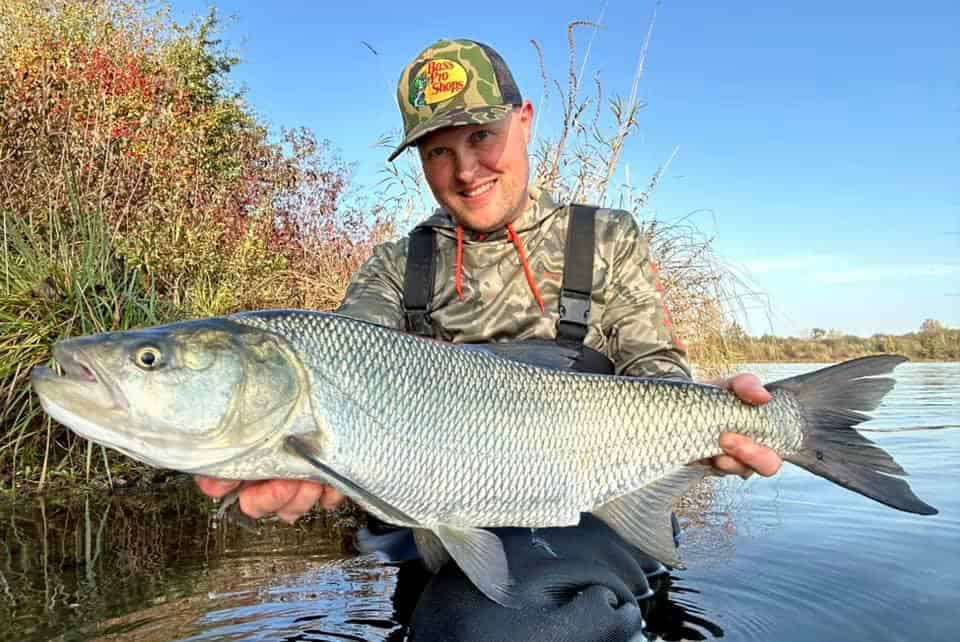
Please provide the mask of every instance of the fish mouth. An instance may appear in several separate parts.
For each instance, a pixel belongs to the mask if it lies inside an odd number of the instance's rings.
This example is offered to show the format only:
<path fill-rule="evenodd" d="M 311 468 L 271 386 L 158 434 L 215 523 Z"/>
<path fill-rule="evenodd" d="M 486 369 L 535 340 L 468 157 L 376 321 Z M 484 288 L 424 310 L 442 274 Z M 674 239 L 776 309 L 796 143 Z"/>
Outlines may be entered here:
<path fill-rule="evenodd" d="M 145 430 L 115 378 L 110 376 L 103 366 L 84 352 L 83 346 L 69 340 L 53 348 L 54 367 L 35 366 L 31 372 L 31 384 L 45 412 L 58 422 L 84 438 L 111 448 L 154 467 L 203 472 L 233 459 L 249 449 L 224 446 L 209 449 L 185 440 L 176 434 Z"/>
<path fill-rule="evenodd" d="M 58 348 L 55 352 L 55 358 L 62 371 L 62 377 L 84 382 L 97 383 L 99 380 L 93 368 L 87 365 L 80 360 L 75 355 Z"/>
<path fill-rule="evenodd" d="M 103 372 L 99 369 L 94 360 L 86 356 L 81 350 L 58 344 L 53 349 L 53 356 L 59 371 L 49 367 L 36 366 L 31 373 L 31 379 L 35 389 L 41 396 L 62 397 L 81 397 L 88 403 L 92 402 L 102 410 L 127 411 L 129 406 L 125 397 Z"/>

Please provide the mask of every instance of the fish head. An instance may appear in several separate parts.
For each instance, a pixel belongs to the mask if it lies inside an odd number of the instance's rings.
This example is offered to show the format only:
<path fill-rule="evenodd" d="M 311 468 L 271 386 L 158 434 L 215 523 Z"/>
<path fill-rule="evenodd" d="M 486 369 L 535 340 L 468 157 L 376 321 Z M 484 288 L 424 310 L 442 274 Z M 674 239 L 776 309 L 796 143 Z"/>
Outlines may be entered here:
<path fill-rule="evenodd" d="M 299 400 L 305 377 L 297 360 L 278 335 L 221 318 L 170 324 L 141 330 L 100 334 L 64 340 L 55 345 L 53 355 L 63 374 L 48 368 L 34 368 L 31 381 L 45 411 L 78 434 L 154 466 L 190 472 L 205 472 L 246 452 L 280 430 Z"/>

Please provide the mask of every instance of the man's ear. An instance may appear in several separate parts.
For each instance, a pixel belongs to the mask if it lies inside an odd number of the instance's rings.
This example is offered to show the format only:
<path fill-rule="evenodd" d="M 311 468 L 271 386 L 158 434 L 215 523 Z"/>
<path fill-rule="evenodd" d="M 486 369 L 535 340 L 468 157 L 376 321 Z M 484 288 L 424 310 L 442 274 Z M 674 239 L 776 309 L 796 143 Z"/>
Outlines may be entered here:
<path fill-rule="evenodd" d="M 523 128 L 526 144 L 530 145 L 532 133 L 534 114 L 534 108 L 532 104 L 529 100 L 525 100 L 519 109 L 519 116 L 520 122 Z"/>

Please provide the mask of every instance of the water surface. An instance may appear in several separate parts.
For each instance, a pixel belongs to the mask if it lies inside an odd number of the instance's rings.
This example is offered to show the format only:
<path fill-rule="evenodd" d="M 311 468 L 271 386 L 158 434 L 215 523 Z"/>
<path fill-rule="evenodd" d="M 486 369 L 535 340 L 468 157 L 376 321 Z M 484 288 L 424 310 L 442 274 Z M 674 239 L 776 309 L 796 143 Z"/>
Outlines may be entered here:
<path fill-rule="evenodd" d="M 942 511 L 934 518 L 896 512 L 788 465 L 775 479 L 725 479 L 702 491 L 681 510 L 685 530 L 681 551 L 688 568 L 675 573 L 649 606 L 647 637 L 666 640 L 868 640 L 872 642 L 911 639 L 941 642 L 960 640 L 956 617 L 960 590 L 960 364 L 906 364 L 896 369 L 898 384 L 865 427 L 909 471 L 916 494 Z M 396 567 L 348 552 L 352 523 L 317 518 L 292 526 L 264 522 L 257 533 L 210 522 L 211 506 L 188 484 L 155 494 L 34 498 L 0 504 L 0 640 L 318 640 L 402 640 L 410 605 Z M 818 367 L 810 364 L 747 367 L 771 380 Z"/>

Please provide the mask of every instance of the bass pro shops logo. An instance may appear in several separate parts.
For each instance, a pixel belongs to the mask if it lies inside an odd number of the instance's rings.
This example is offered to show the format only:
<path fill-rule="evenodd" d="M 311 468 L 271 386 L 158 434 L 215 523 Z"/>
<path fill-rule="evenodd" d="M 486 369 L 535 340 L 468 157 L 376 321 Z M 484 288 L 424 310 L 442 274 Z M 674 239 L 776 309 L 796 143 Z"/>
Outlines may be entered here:
<path fill-rule="evenodd" d="M 417 72 L 411 77 L 408 96 L 410 104 L 416 109 L 448 100 L 463 91 L 466 86 L 467 75 L 465 69 L 456 61 L 444 59 L 432 59 L 423 63 Z"/>

